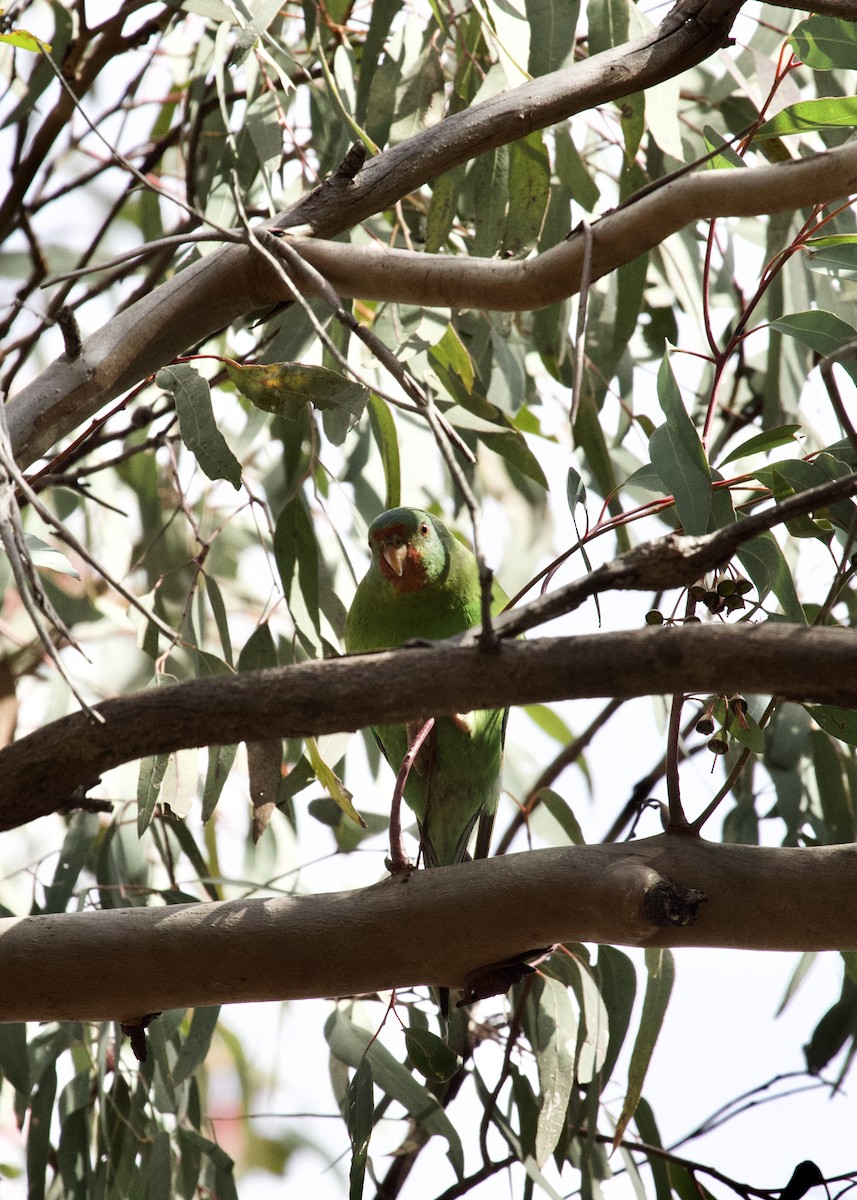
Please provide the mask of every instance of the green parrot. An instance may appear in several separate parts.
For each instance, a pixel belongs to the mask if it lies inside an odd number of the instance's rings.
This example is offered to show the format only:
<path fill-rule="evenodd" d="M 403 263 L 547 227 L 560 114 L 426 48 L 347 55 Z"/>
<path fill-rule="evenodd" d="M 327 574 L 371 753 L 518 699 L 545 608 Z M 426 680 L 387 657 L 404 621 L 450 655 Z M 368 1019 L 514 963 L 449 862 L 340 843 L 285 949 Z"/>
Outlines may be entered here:
<path fill-rule="evenodd" d="M 416 508 L 396 508 L 383 513 L 369 527 L 370 569 L 359 584 L 347 618 L 345 640 L 349 654 L 394 648 L 412 639 L 442 640 L 481 623 L 481 591 L 476 557 L 459 542 L 436 516 Z M 438 718 L 417 755 L 404 788 L 404 798 L 417 817 L 425 863 L 430 867 L 455 864 L 465 859 L 472 829 L 479 820 L 475 857 L 486 857 L 500 788 L 504 739 L 508 710 L 482 710 Z M 387 760 L 396 773 L 416 733 L 432 713 L 405 725 L 381 726 L 373 730 Z M 509 601 L 496 584 L 491 598 L 495 614 Z"/>

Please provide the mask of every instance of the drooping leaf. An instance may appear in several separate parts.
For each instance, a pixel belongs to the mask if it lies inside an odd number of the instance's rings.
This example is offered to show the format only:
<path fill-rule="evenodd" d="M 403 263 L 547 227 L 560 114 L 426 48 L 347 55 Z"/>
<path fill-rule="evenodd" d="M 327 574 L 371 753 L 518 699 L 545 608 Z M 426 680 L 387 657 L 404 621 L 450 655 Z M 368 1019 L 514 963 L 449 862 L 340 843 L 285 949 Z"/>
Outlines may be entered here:
<path fill-rule="evenodd" d="M 31 1084 L 27 1045 L 27 1028 L 24 1022 L 0 1023 L 0 1074 L 23 1096 L 29 1096 Z"/>
<path fill-rule="evenodd" d="M 399 447 L 395 422 L 385 401 L 374 395 L 370 398 L 369 407 L 370 428 L 382 459 L 386 489 L 385 509 L 398 508 L 401 502 L 401 469 Z"/>
<path fill-rule="evenodd" d="M 361 828 L 366 828 L 365 822 L 352 803 L 352 795 L 328 764 L 324 762 L 320 752 L 315 738 L 307 737 L 305 741 L 307 755 L 318 780 L 345 815 Z"/>
<path fill-rule="evenodd" d="M 540 788 L 537 794 L 538 799 L 558 824 L 573 845 L 585 845 L 585 840 L 580 825 L 569 804 L 559 793 L 549 788 Z"/>
<path fill-rule="evenodd" d="M 347 1065 L 357 1068 L 365 1057 L 371 1064 L 375 1084 L 387 1095 L 402 1105 L 412 1118 L 429 1132 L 445 1139 L 448 1145 L 448 1156 L 458 1178 L 462 1178 L 464 1165 L 462 1144 L 457 1131 L 435 1096 L 414 1079 L 413 1075 L 370 1033 L 354 1023 L 342 1012 L 338 1010 L 333 1012 L 325 1023 L 324 1034 L 332 1054 Z"/>
<path fill-rule="evenodd" d="M 806 710 L 819 727 L 836 739 L 852 746 L 857 746 L 857 712 L 851 709 L 845 709 L 831 705 L 805 705 Z"/>
<path fill-rule="evenodd" d="M 503 253 L 516 257 L 526 254 L 533 248 L 540 237 L 550 197 L 550 163 L 542 134 L 537 132 L 511 143 L 509 159 L 509 199 L 503 245 Z"/>
<path fill-rule="evenodd" d="M 533 1023 L 534 1050 L 536 1054 L 539 1078 L 540 1100 L 535 1156 L 537 1166 L 540 1170 L 551 1156 L 564 1127 L 569 1099 L 574 1082 L 574 1070 L 578 1031 L 578 1018 L 566 987 L 557 980 L 544 976 L 530 992 L 530 1001 L 535 1007 L 535 1019 Z"/>
<path fill-rule="evenodd" d="M 416 1070 L 430 1082 L 442 1083 L 452 1078 L 462 1066 L 462 1058 L 440 1038 L 428 1030 L 412 1027 L 405 1030 L 405 1038 L 408 1054 Z"/>
<path fill-rule="evenodd" d="M 790 314 L 772 322 L 771 327 L 789 336 L 823 356 L 835 353 L 840 347 L 857 338 L 857 330 L 835 314 L 819 309 Z"/>
<path fill-rule="evenodd" d="M 306 649 L 314 655 L 318 653 L 313 639 L 320 637 L 319 581 L 319 549 L 312 523 L 303 493 L 299 492 L 283 509 L 277 519 L 273 543 L 274 554 L 285 597 L 298 632 Z"/>
<path fill-rule="evenodd" d="M 670 366 L 669 358 L 664 356 L 658 375 L 658 398 L 667 422 L 655 430 L 649 441 L 652 464 L 675 500 L 678 514 L 687 535 L 698 536 L 707 533 L 711 508 L 711 473 L 701 442 L 694 426 L 687 413 Z"/>
<path fill-rule="evenodd" d="M 674 981 L 675 971 L 673 956 L 670 950 L 665 948 L 650 948 L 645 951 L 647 982 L 640 1022 L 629 1066 L 627 1091 L 614 1136 L 614 1145 L 618 1145 L 636 1110 L 653 1053 L 662 1028 Z"/>
<path fill-rule="evenodd" d="M 737 557 L 753 583 L 761 601 L 772 591 L 779 601 L 785 616 L 791 621 L 806 625 L 806 615 L 799 599 L 788 565 L 776 539 L 769 531 L 744 543 L 737 551 Z"/>
<path fill-rule="evenodd" d="M 719 153 L 707 161 L 706 166 L 710 169 L 720 169 L 743 168 L 747 165 L 731 144 L 724 139 L 720 134 L 709 125 L 705 125 L 702 129 L 707 151 L 718 149 Z"/>
<path fill-rule="evenodd" d="M 137 823 L 138 837 L 142 835 L 148 827 L 154 814 L 154 810 L 160 796 L 161 786 L 171 757 L 167 754 L 161 754 L 141 759 L 137 790 Z"/>
<path fill-rule="evenodd" d="M 530 30 L 530 42 L 527 69 L 530 75 L 535 77 L 559 70 L 569 62 L 573 51 L 576 26 L 580 7 L 577 0 L 569 3 L 564 0 L 525 0 L 525 11 Z"/>
<path fill-rule="evenodd" d="M 208 382 L 190 364 L 176 364 L 162 369 L 156 375 L 156 385 L 174 399 L 183 441 L 194 456 L 205 474 L 212 480 L 226 479 L 237 490 L 241 484 L 241 467 L 215 422 Z"/>
<path fill-rule="evenodd" d="M 352 1160 L 350 1170 L 349 1200 L 362 1200 L 369 1143 L 374 1125 L 374 1092 L 372 1063 L 364 1055 L 349 1085 L 346 1102 L 346 1125 L 352 1147 Z"/>
<path fill-rule="evenodd" d="M 195 1007 L 187 1034 L 183 1040 L 172 1073 L 173 1084 L 177 1086 L 186 1080 L 200 1067 L 207 1056 L 220 1014 L 220 1006 Z"/>

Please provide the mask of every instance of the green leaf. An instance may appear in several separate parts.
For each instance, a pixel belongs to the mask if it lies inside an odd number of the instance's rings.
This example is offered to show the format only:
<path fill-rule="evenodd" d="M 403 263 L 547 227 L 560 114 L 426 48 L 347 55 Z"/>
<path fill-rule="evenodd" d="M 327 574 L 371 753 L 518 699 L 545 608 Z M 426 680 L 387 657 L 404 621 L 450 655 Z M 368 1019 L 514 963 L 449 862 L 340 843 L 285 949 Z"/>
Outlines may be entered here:
<path fill-rule="evenodd" d="M 554 128 L 555 150 L 555 172 L 561 182 L 568 190 L 578 204 L 587 212 L 592 212 L 600 199 L 600 190 L 575 145 L 567 126 L 563 125 Z M 548 211 L 553 215 L 553 207 Z M 565 209 L 566 215 L 568 208 L 567 203 Z M 567 214 L 565 219 L 567 227 Z"/>
<path fill-rule="evenodd" d="M 316 635 L 320 638 L 319 581 L 319 551 L 314 529 L 303 494 L 299 492 L 282 510 L 277 519 L 273 542 L 274 554 L 284 593 L 291 615 L 308 651 L 312 653 L 312 640 L 305 621 L 308 617 Z M 301 610 L 300 599 L 306 610 Z"/>
<path fill-rule="evenodd" d="M 518 430 L 512 428 L 496 432 L 479 430 L 478 438 L 486 447 L 503 458 L 506 462 L 547 491 L 549 484 L 538 460 L 528 446 L 524 437 Z"/>
<path fill-rule="evenodd" d="M 29 1112 L 29 1133 L 26 1149 L 27 1175 L 27 1200 L 46 1200 L 46 1176 L 49 1160 L 52 1156 L 51 1135 L 52 1114 L 57 1087 L 57 1067 L 52 1063 L 42 1074 L 32 1096 Z"/>
<path fill-rule="evenodd" d="M 309 737 L 305 741 L 308 757 L 316 777 L 328 794 L 335 802 L 345 815 L 361 828 L 366 828 L 365 822 L 352 803 L 352 795 L 335 773 L 324 761 L 321 756 L 316 739 Z"/>
<path fill-rule="evenodd" d="M 158 370 L 155 380 L 157 386 L 174 399 L 182 440 L 194 456 L 208 478 L 213 480 L 226 479 L 237 491 L 241 484 L 241 466 L 227 444 L 215 421 L 208 382 L 190 364 L 178 364 Z"/>
<path fill-rule="evenodd" d="M 0 1074 L 9 1081 L 13 1088 L 23 1096 L 29 1096 L 31 1087 L 29 1062 L 27 1046 L 27 1028 L 24 1022 L 13 1022 L 9 1023 L 0 1023 Z"/>
<path fill-rule="evenodd" d="M 172 1085 L 177 1086 L 189 1078 L 202 1064 L 207 1056 L 220 1014 L 220 1006 L 195 1007 L 187 1035 L 184 1039 L 172 1070 Z"/>
<path fill-rule="evenodd" d="M 560 794 L 549 788 L 540 788 L 536 794 L 539 800 L 550 814 L 557 822 L 572 844 L 577 845 L 585 845 L 585 839 L 580 826 L 569 804 Z"/>
<path fill-rule="evenodd" d="M 804 705 L 806 710 L 819 727 L 836 739 L 852 746 L 857 746 L 857 711 L 850 709 L 845 709 L 830 705 Z"/>
<path fill-rule="evenodd" d="M 38 567 L 80 579 L 80 574 L 62 551 L 30 533 L 24 533 L 24 541 L 31 560 Z"/>
<path fill-rule="evenodd" d="M 349 1200 L 362 1200 L 369 1143 L 374 1125 L 374 1094 L 372 1065 L 368 1058 L 363 1057 L 349 1085 L 346 1100 L 346 1125 L 352 1147 L 352 1159 L 350 1173 Z"/>
<path fill-rule="evenodd" d="M 261 622 L 250 636 L 239 654 L 238 665 L 239 671 L 272 668 L 278 665 L 276 646 L 268 622 Z"/>
<path fill-rule="evenodd" d="M 443 336 L 429 348 L 428 357 L 433 369 L 454 400 L 463 394 L 469 397 L 473 391 L 475 379 L 475 372 L 472 358 L 453 325 L 448 324 Z"/>
<path fill-rule="evenodd" d="M 799 989 L 812 967 L 818 959 L 818 952 L 803 952 L 791 976 L 780 1004 L 774 1016 L 779 1017 L 785 1010 Z"/>
<path fill-rule="evenodd" d="M 161 754 L 141 759 L 137 790 L 137 828 L 138 836 L 142 836 L 152 819 L 170 758 L 170 754 Z"/>
<path fill-rule="evenodd" d="M 827 835 L 824 841 L 828 844 L 844 844 L 854 842 L 857 830 L 854 806 L 843 772 L 841 749 L 827 733 L 821 730 L 812 730 L 809 735 L 814 775 Z M 857 721 L 855 721 L 855 733 L 857 733 Z"/>
<path fill-rule="evenodd" d="M 509 156 L 509 200 L 503 244 L 504 254 L 520 258 L 532 249 L 540 237 L 550 197 L 550 165 L 547 152 L 541 132 L 534 132 L 512 143 Z"/>
<path fill-rule="evenodd" d="M 618 1145 L 624 1135 L 626 1129 L 636 1110 L 655 1046 L 662 1028 L 674 981 L 675 969 L 671 950 L 664 948 L 649 948 L 644 952 L 648 976 L 640 1023 L 629 1066 L 627 1093 L 614 1135 L 614 1145 Z"/>
<path fill-rule="evenodd" d="M 618 103 L 621 127 L 623 135 L 626 165 L 633 163 L 639 149 L 646 126 L 645 114 L 646 98 L 644 92 L 636 92 L 625 96 Z"/>
<path fill-rule="evenodd" d="M 603 0 L 605 2 L 587 6 L 587 18 L 589 29 L 589 52 L 594 55 L 621 45 L 627 41 L 629 36 L 629 0 Z"/>
<path fill-rule="evenodd" d="M 729 453 L 721 462 L 721 467 L 733 461 L 769 451 L 795 441 L 795 436 L 801 429 L 800 424 L 787 424 L 766 430 L 747 439 Z"/>
<path fill-rule="evenodd" d="M 384 473 L 386 490 L 385 509 L 398 508 L 401 502 L 401 466 L 396 426 L 388 405 L 379 397 L 373 395 L 369 402 L 370 427 L 381 457 Z"/>
<path fill-rule="evenodd" d="M 330 423 L 325 419 L 325 432 L 334 444 L 342 444 L 348 431 L 356 422 L 369 401 L 370 393 L 364 386 L 322 366 L 290 362 L 244 365 L 227 361 L 225 365 L 228 376 L 246 399 L 256 407 L 288 420 L 298 420 L 308 403 L 334 420 Z"/>
<path fill-rule="evenodd" d="M 360 58 L 360 73 L 356 91 L 355 104 L 355 119 L 362 125 L 366 125 L 367 108 L 371 87 L 392 21 L 401 8 L 401 0 L 375 0 L 372 6 L 371 15 Z"/>
<path fill-rule="evenodd" d="M 567 472 L 566 487 L 566 495 L 570 513 L 573 517 L 578 506 L 586 506 L 586 487 L 579 472 L 574 467 L 570 467 Z"/>
<path fill-rule="evenodd" d="M 634 964 L 624 952 L 607 945 L 601 945 L 598 950 L 598 957 L 596 966 L 599 988 L 608 1016 L 609 1042 L 603 1068 L 604 1077 L 610 1079 L 629 1027 L 636 995 L 637 979 Z"/>
<path fill-rule="evenodd" d="M 853 71 L 857 56 L 857 29 L 853 22 L 837 19 L 833 17 L 816 14 L 798 23 L 788 41 L 798 59 L 813 70 L 826 71 L 840 68 Z"/>
<path fill-rule="evenodd" d="M 736 555 L 755 587 L 761 602 L 771 591 L 776 596 L 787 619 L 795 623 L 806 624 L 806 616 L 797 594 L 790 570 L 777 540 L 769 531 L 746 542 L 737 550 Z"/>
<path fill-rule="evenodd" d="M 80 812 L 72 813 L 51 884 L 46 889 L 42 911 L 48 913 L 60 913 L 65 911 L 81 872 L 85 866 L 100 828 L 98 815 Z"/>
<path fill-rule="evenodd" d="M 638 1103 L 635 1115 L 635 1122 L 641 1139 L 645 1144 L 663 1150 L 663 1143 L 651 1107 L 644 1097 Z M 672 1190 L 670 1184 L 670 1170 L 674 1165 L 653 1154 L 647 1161 L 655 1187 L 656 1200 L 672 1200 Z"/>
<path fill-rule="evenodd" d="M 573 738 L 573 733 L 565 721 L 559 715 L 555 709 L 546 705 L 536 704 L 525 706 L 524 710 L 529 718 L 544 732 L 561 746 L 567 745 Z"/>
<path fill-rule="evenodd" d="M 474 257 L 492 257 L 502 243 L 506 224 L 506 214 L 509 197 L 509 147 L 502 146 L 480 155 L 470 167 L 465 178 L 464 191 L 467 207 L 472 218 L 474 231 L 471 253 Z"/>
<path fill-rule="evenodd" d="M 425 1029 L 411 1027 L 405 1030 L 405 1038 L 408 1054 L 416 1070 L 430 1082 L 439 1083 L 445 1082 L 457 1074 L 462 1065 L 462 1058 L 436 1035 Z"/>
<path fill-rule="evenodd" d="M 658 375 L 658 394 L 660 405 L 666 417 L 666 424 L 656 428 L 649 441 L 649 449 L 653 466 L 674 498 L 678 515 L 686 534 L 694 537 L 707 533 L 711 508 L 711 478 L 710 469 L 699 437 L 682 401 L 668 358 L 665 354 Z"/>
<path fill-rule="evenodd" d="M 224 786 L 233 765 L 237 752 L 237 744 L 209 746 L 207 768 L 203 791 L 201 820 L 205 823 L 210 819 L 215 810 Z"/>
<path fill-rule="evenodd" d="M 36 36 L 22 29 L 0 34 L 0 43 L 9 45 L 30 52 L 37 53 L 44 52 L 48 54 L 51 52 L 51 45 Z"/>
<path fill-rule="evenodd" d="M 793 313 L 772 322 L 770 327 L 789 336 L 823 356 L 827 356 L 836 352 L 840 347 L 857 338 L 857 329 L 834 314 L 824 310 L 817 309 Z"/>
<path fill-rule="evenodd" d="M 601 1070 L 606 1059 L 609 1041 L 609 1023 L 607 1010 L 595 980 L 590 972 L 585 966 L 578 964 L 582 1013 L 584 1022 L 584 1037 L 578 1048 L 576 1075 L 578 1082 L 586 1085 L 591 1084 Z"/>
<path fill-rule="evenodd" d="M 529 56 L 527 70 L 532 77 L 552 73 L 570 64 L 574 46 L 575 31 L 579 14 L 579 0 L 525 0 L 524 9 L 530 32 Z"/>
<path fill-rule="evenodd" d="M 538 1168 L 542 1168 L 550 1157 L 559 1140 L 564 1128 L 568 1104 L 574 1082 L 574 1064 L 578 1033 L 578 1019 L 566 986 L 545 975 L 531 991 L 531 1002 L 537 1007 L 533 1024 L 534 1050 L 536 1054 L 540 1089 L 540 1107 L 537 1127 L 535 1157 Z"/>
<path fill-rule="evenodd" d="M 832 128 L 857 126 L 857 96 L 831 97 L 814 100 L 802 101 L 789 106 L 761 125 L 754 135 L 756 140 L 817 131 Z"/>
<path fill-rule="evenodd" d="M 228 665 L 232 667 L 232 648 L 229 624 L 226 608 L 220 588 L 214 576 L 207 572 L 203 572 L 206 590 L 212 612 L 214 616 L 225 660 Z"/>
<path fill-rule="evenodd" d="M 244 126 L 254 146 L 260 166 L 273 168 L 281 156 L 283 147 L 280 99 L 274 90 L 264 90 L 247 105 L 244 120 Z"/>
<path fill-rule="evenodd" d="M 402 1105 L 411 1117 L 426 1130 L 445 1139 L 448 1145 L 448 1156 L 458 1179 L 462 1178 L 464 1166 L 463 1150 L 459 1134 L 435 1096 L 414 1079 L 413 1075 L 369 1032 L 354 1023 L 342 1012 L 338 1010 L 333 1012 L 325 1023 L 324 1034 L 332 1054 L 347 1065 L 357 1069 L 365 1056 L 372 1066 L 374 1081 L 385 1094 Z"/>
<path fill-rule="evenodd" d="M 822 1017 L 814 1029 L 809 1042 L 804 1048 L 807 1068 L 812 1074 L 819 1074 L 841 1050 L 849 1039 L 854 1039 L 857 1028 L 857 984 L 846 974 L 843 979 L 841 995 Z"/>
<path fill-rule="evenodd" d="M 745 168 L 746 164 L 731 144 L 724 139 L 720 134 L 709 125 L 704 125 L 703 130 L 703 137 L 708 151 L 718 149 L 719 153 L 708 161 L 706 165 L 710 169 L 718 169 Z"/>
<path fill-rule="evenodd" d="M 446 244 L 456 216 L 460 190 L 466 173 L 463 165 L 444 174 L 434 181 L 425 224 L 425 249 L 427 253 L 437 253 Z"/>
<path fill-rule="evenodd" d="M 187 817 L 196 794 L 198 779 L 198 748 L 190 747 L 177 750 L 169 754 L 165 772 L 161 781 L 160 800 L 177 817 L 182 818 Z"/>
<path fill-rule="evenodd" d="M 805 262 L 811 270 L 830 274 L 838 278 L 852 280 L 857 278 L 857 238 L 851 237 L 809 239 L 806 244 Z"/>
<path fill-rule="evenodd" d="M 753 752 L 760 754 L 764 753 L 766 744 L 764 732 L 750 714 L 745 712 L 741 718 L 731 711 L 728 720 L 728 731 L 733 738 Z"/>

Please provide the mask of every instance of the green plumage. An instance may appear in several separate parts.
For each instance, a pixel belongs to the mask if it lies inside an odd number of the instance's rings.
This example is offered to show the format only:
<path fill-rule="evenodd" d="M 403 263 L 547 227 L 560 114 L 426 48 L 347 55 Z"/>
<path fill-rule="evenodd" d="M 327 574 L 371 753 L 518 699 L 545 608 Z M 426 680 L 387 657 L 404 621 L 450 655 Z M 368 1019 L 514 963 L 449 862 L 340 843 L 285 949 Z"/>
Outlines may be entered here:
<path fill-rule="evenodd" d="M 481 613 L 478 567 L 474 555 L 458 542 L 439 519 L 419 509 L 399 508 L 384 513 L 371 524 L 368 539 L 373 561 L 359 585 L 346 622 L 346 647 L 351 654 L 392 648 L 412 639 L 442 640 L 479 624 Z M 403 795 L 417 817 L 426 866 L 451 865 L 464 859 L 472 829 L 479 819 L 475 857 L 486 855 L 499 793 L 507 710 L 485 710 L 439 718 L 414 762 Z M 374 732 L 393 770 L 398 771 L 412 738 L 423 722 L 379 727 Z M 498 611 L 508 602 L 501 589 L 494 587 L 493 610 Z M 416 694 L 421 690 L 418 673 L 413 681 Z M 414 655 L 415 667 L 419 670 L 419 655 Z M 423 721 L 434 714 L 426 712 Z"/>

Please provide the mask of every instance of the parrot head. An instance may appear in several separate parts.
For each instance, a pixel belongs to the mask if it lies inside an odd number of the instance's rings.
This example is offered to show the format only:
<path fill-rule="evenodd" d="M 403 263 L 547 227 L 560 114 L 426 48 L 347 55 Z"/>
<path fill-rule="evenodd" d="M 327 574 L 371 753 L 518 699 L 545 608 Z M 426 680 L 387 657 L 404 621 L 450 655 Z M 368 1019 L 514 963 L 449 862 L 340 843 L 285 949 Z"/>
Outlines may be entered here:
<path fill-rule="evenodd" d="M 442 584 L 450 570 L 450 544 L 452 536 L 442 523 L 426 511 L 410 508 L 396 508 L 383 513 L 369 527 L 369 546 L 375 566 L 397 591 L 402 593 L 415 591 L 432 584 Z"/>

